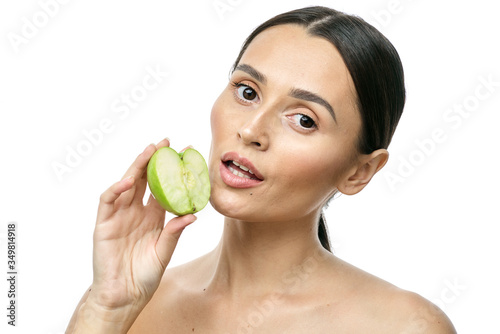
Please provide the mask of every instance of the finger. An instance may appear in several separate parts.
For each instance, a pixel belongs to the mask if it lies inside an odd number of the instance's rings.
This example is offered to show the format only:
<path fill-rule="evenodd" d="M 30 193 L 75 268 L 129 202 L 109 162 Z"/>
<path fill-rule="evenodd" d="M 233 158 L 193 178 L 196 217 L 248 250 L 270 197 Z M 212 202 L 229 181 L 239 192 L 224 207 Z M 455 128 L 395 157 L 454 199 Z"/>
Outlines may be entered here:
<path fill-rule="evenodd" d="M 170 146 L 170 142 L 169 138 L 165 138 L 156 145 L 157 149 L 164 147 L 166 147 Z"/>
<path fill-rule="evenodd" d="M 180 236 L 185 227 L 189 225 L 194 222 L 197 218 L 193 214 L 189 214 L 184 216 L 176 217 L 169 221 L 162 231 L 156 245 L 156 252 L 160 262 L 163 266 L 164 269 L 169 263 Z"/>
<path fill-rule="evenodd" d="M 193 149 L 195 148 L 191 145 L 190 145 L 186 147 L 179 152 L 179 153 L 183 152 L 188 149 Z"/>
<path fill-rule="evenodd" d="M 147 205 L 153 213 L 163 213 L 166 211 L 159 203 L 154 197 L 151 193 L 148 199 Z"/>
<path fill-rule="evenodd" d="M 157 149 L 157 145 L 149 144 L 145 149 L 136 159 L 126 172 L 124 178 L 131 176 L 133 176 L 137 181 L 131 189 L 127 193 L 123 194 L 117 202 L 117 206 L 122 208 L 130 206 L 134 200 L 141 204 L 143 199 L 146 186 L 146 171 L 149 161 Z M 169 141 L 167 137 L 158 144 L 165 145 L 169 145 Z M 139 186 L 139 189 L 136 187 Z"/>
<path fill-rule="evenodd" d="M 170 140 L 167 138 L 165 138 L 157 144 L 155 145 L 156 149 L 157 150 L 163 147 L 168 147 L 170 144 Z M 142 179 L 146 180 L 147 178 L 147 173 L 143 173 L 142 175 Z M 149 159 L 148 162 L 149 164 Z"/>
<path fill-rule="evenodd" d="M 135 184 L 136 182 L 141 180 L 143 174 L 144 174 L 149 160 L 154 153 L 156 149 L 154 144 L 149 144 L 146 148 L 141 154 L 139 154 L 135 160 L 129 168 L 125 174 L 122 179 L 132 177 L 136 180 Z M 129 190 L 121 195 L 119 199 L 117 199 L 115 203 L 115 207 L 118 208 L 128 207 L 132 201 L 134 197 L 136 188 L 135 185 L 129 189 Z"/>
<path fill-rule="evenodd" d="M 123 177 L 124 178 L 128 177 L 132 175 L 138 180 L 143 174 L 145 170 L 150 159 L 156 150 L 156 146 L 153 144 L 149 144 L 142 153 L 138 155 L 136 159 L 125 173 Z"/>
<path fill-rule="evenodd" d="M 135 192 L 132 200 L 138 203 L 142 204 L 143 202 L 145 191 L 147 187 L 147 168 L 146 170 L 142 175 L 140 179 L 135 185 Z M 168 138 L 165 138 L 157 144 L 156 145 L 156 150 L 157 150 L 163 147 L 167 147 L 171 144 Z"/>
<path fill-rule="evenodd" d="M 133 185 L 135 181 L 134 176 L 129 177 L 117 182 L 110 187 L 104 192 L 100 195 L 100 201 L 98 209 L 97 220 L 98 223 L 110 217 L 114 211 L 115 206 L 115 202 L 120 196 L 122 194 L 130 189 Z"/>

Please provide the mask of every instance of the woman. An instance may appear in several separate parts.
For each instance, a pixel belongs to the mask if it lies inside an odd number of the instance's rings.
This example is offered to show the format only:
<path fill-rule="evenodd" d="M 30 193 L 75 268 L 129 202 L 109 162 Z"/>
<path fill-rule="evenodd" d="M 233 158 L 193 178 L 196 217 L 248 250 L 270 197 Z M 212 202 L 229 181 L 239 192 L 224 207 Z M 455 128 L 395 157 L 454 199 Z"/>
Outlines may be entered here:
<path fill-rule="evenodd" d="M 68 328 L 69 333 L 374 333 L 455 333 L 454 327 L 442 312 L 420 296 L 400 289 L 338 259 L 330 251 L 322 209 L 335 193 L 355 194 L 362 190 L 388 159 L 387 149 L 403 109 L 405 96 L 402 66 L 394 48 L 380 33 L 362 20 L 324 7 L 310 7 L 282 14 L 264 23 L 249 36 L 233 67 L 230 82 L 214 104 L 211 116 L 212 138 L 209 167 L 212 188 L 211 205 L 226 218 L 220 244 L 211 252 L 191 262 L 165 271 L 182 229 L 196 220 L 193 215 L 174 218 L 164 227 L 165 212 L 152 197 L 144 207 L 142 200 L 147 185 L 145 171 L 149 159 L 158 148 L 169 145 L 168 140 L 149 146 L 140 154 L 122 179 L 102 194 L 94 236 L 94 281 L 78 306 Z"/>

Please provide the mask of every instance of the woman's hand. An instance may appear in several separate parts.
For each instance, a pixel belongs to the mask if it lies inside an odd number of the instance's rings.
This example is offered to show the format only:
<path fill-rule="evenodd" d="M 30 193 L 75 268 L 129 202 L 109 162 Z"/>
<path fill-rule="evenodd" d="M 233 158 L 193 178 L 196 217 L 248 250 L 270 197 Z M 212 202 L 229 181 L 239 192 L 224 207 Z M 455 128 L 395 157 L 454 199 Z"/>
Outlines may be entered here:
<path fill-rule="evenodd" d="M 101 195 L 94 235 L 93 264 L 93 284 L 81 311 L 82 321 L 87 322 L 103 321 L 118 327 L 130 327 L 158 287 L 163 274 L 174 250 L 181 233 L 186 226 L 195 221 L 196 217 L 192 215 L 173 218 L 164 227 L 165 211 L 151 195 L 146 205 L 142 204 L 147 184 L 146 170 L 149 160 L 158 148 L 170 145 L 166 139 L 156 145 L 151 144 L 139 155 L 120 181 L 114 184 Z M 76 321 L 78 327 L 78 315 Z"/>

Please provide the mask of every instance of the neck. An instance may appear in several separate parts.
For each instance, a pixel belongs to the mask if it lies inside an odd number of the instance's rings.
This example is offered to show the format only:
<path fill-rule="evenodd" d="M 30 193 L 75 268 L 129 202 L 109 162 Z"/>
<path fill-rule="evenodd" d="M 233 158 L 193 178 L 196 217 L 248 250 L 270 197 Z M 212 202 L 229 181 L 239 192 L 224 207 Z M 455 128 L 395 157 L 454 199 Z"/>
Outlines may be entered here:
<path fill-rule="evenodd" d="M 211 286 L 217 290 L 228 292 L 234 296 L 241 296 L 243 292 L 261 295 L 268 294 L 286 289 L 286 281 L 292 279 L 294 275 L 300 276 L 300 271 L 306 263 L 320 254 L 324 255 L 327 251 L 322 248 L 317 236 L 319 214 L 312 214 L 299 220 L 284 222 L 261 223 L 247 222 L 226 218 L 222 239 L 213 253 L 215 264 L 214 274 L 211 280 Z"/>

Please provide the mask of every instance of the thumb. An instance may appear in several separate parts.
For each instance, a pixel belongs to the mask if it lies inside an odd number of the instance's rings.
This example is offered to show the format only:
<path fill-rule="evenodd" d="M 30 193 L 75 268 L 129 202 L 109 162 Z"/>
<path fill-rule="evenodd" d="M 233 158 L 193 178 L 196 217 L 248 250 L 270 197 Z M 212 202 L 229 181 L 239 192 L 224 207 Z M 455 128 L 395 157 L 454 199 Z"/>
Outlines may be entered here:
<path fill-rule="evenodd" d="M 192 214 L 188 214 L 188 215 L 176 217 L 170 220 L 163 229 L 157 242 L 156 247 L 156 252 L 159 259 L 164 269 L 165 269 L 170 261 L 172 255 L 174 251 L 180 236 L 185 227 L 196 221 L 197 217 Z"/>

